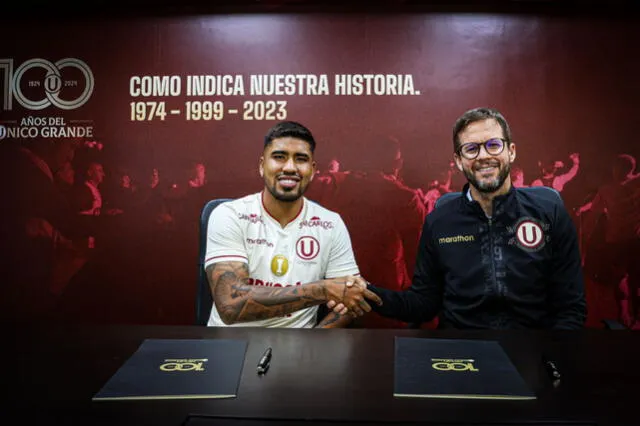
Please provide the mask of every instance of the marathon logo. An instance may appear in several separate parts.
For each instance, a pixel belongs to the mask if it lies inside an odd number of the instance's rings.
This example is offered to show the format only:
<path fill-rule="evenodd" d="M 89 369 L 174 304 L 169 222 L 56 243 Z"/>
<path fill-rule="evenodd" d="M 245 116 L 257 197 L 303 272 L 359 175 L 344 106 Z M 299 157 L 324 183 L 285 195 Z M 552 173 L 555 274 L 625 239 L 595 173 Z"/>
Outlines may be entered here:
<path fill-rule="evenodd" d="M 305 227 L 320 227 L 326 230 L 331 229 L 334 227 L 333 222 L 329 221 L 323 221 L 317 216 L 315 216 L 310 219 L 301 221 L 300 226 L 299 224 L 299 229 L 301 229 Z"/>
<path fill-rule="evenodd" d="M 270 248 L 274 246 L 273 243 L 270 242 L 263 238 L 259 239 L 246 238 L 247 243 L 250 244 L 261 245 L 265 245 Z"/>
<path fill-rule="evenodd" d="M 244 220 L 248 221 L 253 224 L 260 223 L 264 223 L 261 215 L 253 214 L 249 214 L 249 215 L 241 213 L 237 215 L 239 220 Z"/>
<path fill-rule="evenodd" d="M 441 244 L 459 243 L 462 242 L 471 242 L 475 241 L 475 237 L 472 235 L 459 235 L 455 236 L 447 237 L 442 237 L 438 239 L 438 243 Z"/>
<path fill-rule="evenodd" d="M 294 285 L 294 284 L 286 283 L 284 284 L 276 282 L 266 281 L 260 279 L 248 278 L 248 284 L 251 285 L 259 286 L 274 287 L 289 287 Z M 296 286 L 299 286 L 303 284 L 299 281 L 295 283 L 295 287 Z"/>

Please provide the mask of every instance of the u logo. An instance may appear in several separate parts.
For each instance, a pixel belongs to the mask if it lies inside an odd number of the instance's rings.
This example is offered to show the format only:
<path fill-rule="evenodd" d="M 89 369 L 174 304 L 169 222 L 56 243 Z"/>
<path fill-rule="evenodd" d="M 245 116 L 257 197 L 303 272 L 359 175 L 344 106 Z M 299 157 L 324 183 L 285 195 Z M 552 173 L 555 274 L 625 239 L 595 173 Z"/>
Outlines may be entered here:
<path fill-rule="evenodd" d="M 320 248 L 318 240 L 316 238 L 309 236 L 304 236 L 299 238 L 296 244 L 296 252 L 299 257 L 304 260 L 310 260 L 316 257 L 319 253 Z"/>
<path fill-rule="evenodd" d="M 41 110 L 53 105 L 62 110 L 70 110 L 78 108 L 86 103 L 91 96 L 94 88 L 94 77 L 88 65 L 80 59 L 72 58 L 61 59 L 54 63 L 40 58 L 32 58 L 19 65 L 14 73 L 14 64 L 12 58 L 6 59 L 2 58 L 0 62 L 0 71 L 4 70 L 5 82 L 2 110 L 12 110 L 12 102 L 13 96 L 25 109 L 36 110 Z M 41 87 L 45 90 L 40 89 L 38 99 L 28 98 L 23 92 L 23 79 L 33 83 L 36 88 Z M 75 98 L 70 99 L 73 95 L 75 86 L 79 87 L 78 82 L 73 75 L 65 75 L 69 68 L 75 69 L 75 73 L 82 73 L 82 83 L 84 87 L 81 93 Z M 70 88 L 71 95 L 68 92 L 61 96 L 61 92 Z M 31 69 L 36 69 L 36 73 L 28 73 Z M 45 77 L 35 77 L 43 74 Z M 27 72 L 29 76 L 24 77 Z"/>
<path fill-rule="evenodd" d="M 532 221 L 522 221 L 517 227 L 516 230 L 516 237 L 519 243 L 523 246 L 527 248 L 535 248 L 540 245 L 543 241 L 544 234 L 542 228 L 536 223 Z"/>

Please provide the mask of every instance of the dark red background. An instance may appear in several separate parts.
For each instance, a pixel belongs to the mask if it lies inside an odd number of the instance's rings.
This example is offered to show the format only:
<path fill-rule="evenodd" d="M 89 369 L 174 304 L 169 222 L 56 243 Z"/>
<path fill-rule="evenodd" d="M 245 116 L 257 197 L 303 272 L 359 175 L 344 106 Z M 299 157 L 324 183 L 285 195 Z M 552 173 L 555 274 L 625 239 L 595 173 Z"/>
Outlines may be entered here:
<path fill-rule="evenodd" d="M 90 100 L 78 110 L 60 111 L 52 107 L 35 113 L 24 109 L 15 101 L 13 111 L 3 111 L 1 120 L 18 120 L 29 115 L 94 120 L 95 138 L 105 145 L 97 157 L 104 165 L 107 175 L 105 192 L 125 170 L 144 183 L 153 167 L 159 168 L 164 185 L 182 184 L 187 170 L 195 160 L 206 164 L 211 198 L 236 197 L 262 189 L 256 170 L 264 134 L 273 121 L 244 121 L 237 116 L 209 122 L 186 122 L 182 116 L 148 123 L 129 121 L 129 103 L 136 100 L 129 95 L 129 78 L 134 75 L 173 75 L 210 74 L 242 74 L 248 84 L 250 74 L 328 74 L 347 73 L 412 74 L 420 96 L 293 96 L 267 97 L 288 100 L 288 119 L 300 121 L 313 131 L 318 141 L 317 162 L 323 170 L 331 157 L 337 156 L 346 170 L 358 169 L 360 160 L 382 155 L 375 142 L 380 134 L 398 138 L 404 159 L 403 178 L 408 187 L 425 189 L 432 179 L 441 179 L 451 159 L 451 125 L 463 111 L 480 105 L 501 109 L 511 125 L 518 156 L 516 163 L 524 169 L 527 184 L 539 174 L 538 161 L 567 160 L 570 153 L 581 154 L 580 171 L 562 192 L 569 211 L 582 204 L 609 176 L 612 156 L 621 153 L 640 155 L 635 139 L 640 66 L 636 51 L 640 33 L 634 21 L 615 17 L 493 13 L 479 14 L 445 13 L 381 14 L 257 14 L 149 16 L 123 16 L 29 20 L 28 16 L 0 25 L 0 58 L 13 58 L 16 65 L 34 57 L 55 61 L 70 56 L 86 61 L 95 76 L 95 90 Z M 171 202 L 183 220 L 140 236 L 138 225 L 123 220 L 112 225 L 101 246 L 62 295 L 66 320 L 108 322 L 193 323 L 196 280 L 197 206 L 180 205 L 180 200 Z M 589 326 L 599 326 L 601 318 L 617 317 L 613 283 L 597 284 L 588 279 Z M 237 109 L 248 96 L 216 98 Z M 353 198 L 365 212 L 376 213 L 367 206 L 384 200 Z M 162 98 L 177 108 L 189 98 Z M 378 262 L 379 258 L 358 258 L 360 265 Z M 581 227 L 587 248 L 590 228 Z M 1 144 L 29 142 L 4 139 Z"/>

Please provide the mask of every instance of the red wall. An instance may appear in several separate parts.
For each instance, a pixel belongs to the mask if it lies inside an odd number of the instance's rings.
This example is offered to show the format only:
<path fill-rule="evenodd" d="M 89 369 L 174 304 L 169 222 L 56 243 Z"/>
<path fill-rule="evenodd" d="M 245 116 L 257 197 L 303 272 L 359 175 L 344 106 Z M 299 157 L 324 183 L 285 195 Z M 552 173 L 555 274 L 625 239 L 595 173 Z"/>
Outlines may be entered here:
<path fill-rule="evenodd" d="M 579 172 L 561 191 L 581 233 L 585 253 L 591 245 L 594 218 L 586 215 L 581 222 L 573 213 L 609 178 L 613 156 L 624 153 L 639 157 L 635 139 L 640 64 L 635 53 L 639 32 L 635 24 L 620 20 L 496 14 L 477 15 L 451 14 L 377 15 L 346 14 L 288 15 L 284 14 L 85 20 L 44 23 L 32 26 L 21 22 L 0 26 L 0 39 L 12 41 L 0 47 L 0 59 L 12 59 L 14 77 L 22 64 L 34 58 L 43 58 L 13 81 L 0 79 L 5 95 L 0 124 L 2 150 L 35 143 L 33 138 L 12 137 L 9 133 L 33 123 L 39 135 L 47 132 L 38 120 L 64 120 L 64 127 L 91 127 L 92 136 L 79 141 L 100 141 L 102 148 L 78 147 L 73 163 L 77 186 L 89 160 L 99 161 L 107 174 L 102 186 L 104 207 L 94 226 L 95 248 L 89 249 L 84 238 L 75 239 L 76 248 L 59 249 L 51 260 L 45 231 L 28 258 L 5 260 L 9 278 L 4 284 L 4 305 L 29 317 L 53 308 L 58 318 L 73 321 L 165 323 L 192 323 L 197 271 L 197 214 L 204 198 L 236 197 L 262 189 L 257 170 L 263 135 L 276 120 L 244 120 L 243 106 L 261 101 L 286 101 L 286 118 L 304 123 L 318 139 L 317 160 L 322 172 L 332 157 L 340 159 L 342 170 L 381 169 L 390 163 L 383 141 L 391 137 L 399 142 L 403 159 L 401 178 L 409 189 L 426 191 L 432 179 L 444 180 L 451 160 L 451 125 L 461 113 L 477 105 L 499 108 L 509 121 L 527 184 L 540 175 L 539 162 L 564 161 L 564 172 L 571 166 L 570 153 L 580 153 Z M 359 206 L 358 217 L 336 198 L 325 201 L 347 217 L 359 263 L 368 280 L 396 288 L 407 284 L 407 277 L 394 279 L 393 260 L 411 272 L 418 228 L 410 222 L 411 211 L 393 210 L 387 200 L 395 194 L 372 185 L 356 187 L 349 197 Z M 391 74 L 411 76 L 416 93 L 404 95 L 335 95 L 335 74 Z M 327 75 L 329 94 L 312 95 L 303 90 L 290 95 L 252 96 L 251 75 L 306 74 Z M 619 301 L 636 296 L 619 294 L 617 278 L 586 281 L 589 309 L 589 325 L 597 327 L 601 318 L 618 316 Z M 12 207 L 32 203 L 37 185 L 9 166 L 3 175 L 3 223 L 24 226 Z M 187 80 L 190 75 L 235 75 L 244 82 L 245 95 L 186 96 Z M 131 82 L 134 76 L 178 76 L 181 92 L 178 96 L 133 96 Z M 221 102 L 226 112 L 221 120 L 186 120 L 186 102 Z M 164 102 L 166 119 L 131 121 L 131 102 Z M 192 197 L 186 189 L 189 169 L 194 162 L 204 163 L 209 185 L 204 195 Z M 130 174 L 138 188 L 131 200 L 124 200 L 116 189 L 121 175 Z M 18 84 L 25 99 L 53 104 L 37 110 L 23 106 L 7 89 Z M 85 104 L 67 109 L 54 105 L 80 98 L 89 79 L 95 84 Z M 64 58 L 77 58 L 88 65 L 88 80 L 78 67 L 54 64 Z M 152 168 L 159 169 L 159 191 L 148 190 Z M 399 325 L 371 316 L 365 326 Z M 26 267 L 35 278 L 33 287 L 22 285 Z M 58 70 L 61 78 L 49 77 L 49 99 L 45 94 L 46 75 Z M 322 197 L 321 189 L 316 181 L 309 196 Z M 108 207 L 123 209 L 122 215 L 106 215 Z M 462 177 L 455 173 L 452 189 L 459 189 Z M 74 216 L 72 222 L 79 228 L 87 218 Z M 49 265 L 59 265 L 53 285 Z M 398 259 L 396 247 L 402 247 L 408 258 Z M 58 144 L 61 138 L 49 138 L 49 143 Z M 0 74 L 5 79 L 7 64 Z"/>

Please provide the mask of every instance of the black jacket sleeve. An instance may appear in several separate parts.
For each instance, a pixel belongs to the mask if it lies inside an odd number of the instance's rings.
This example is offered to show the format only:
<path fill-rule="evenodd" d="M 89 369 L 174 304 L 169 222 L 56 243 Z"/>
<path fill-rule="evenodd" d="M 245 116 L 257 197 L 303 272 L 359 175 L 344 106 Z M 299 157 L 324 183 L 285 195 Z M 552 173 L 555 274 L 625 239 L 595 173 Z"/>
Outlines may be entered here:
<path fill-rule="evenodd" d="M 552 329 L 579 329 L 583 327 L 586 317 L 586 306 L 582 266 L 576 229 L 561 200 L 556 206 L 552 232 L 553 257 L 548 302 L 553 314 L 551 325 Z"/>
<path fill-rule="evenodd" d="M 420 239 L 415 268 L 412 284 L 409 289 L 402 291 L 395 291 L 369 285 L 369 289 L 380 297 L 383 302 L 382 307 L 372 303 L 373 310 L 383 316 L 397 319 L 406 322 L 426 322 L 432 320 L 440 311 L 442 304 L 443 281 L 439 269 L 438 264 L 431 240 L 429 229 L 429 222 L 428 217 L 424 224 Z"/>

